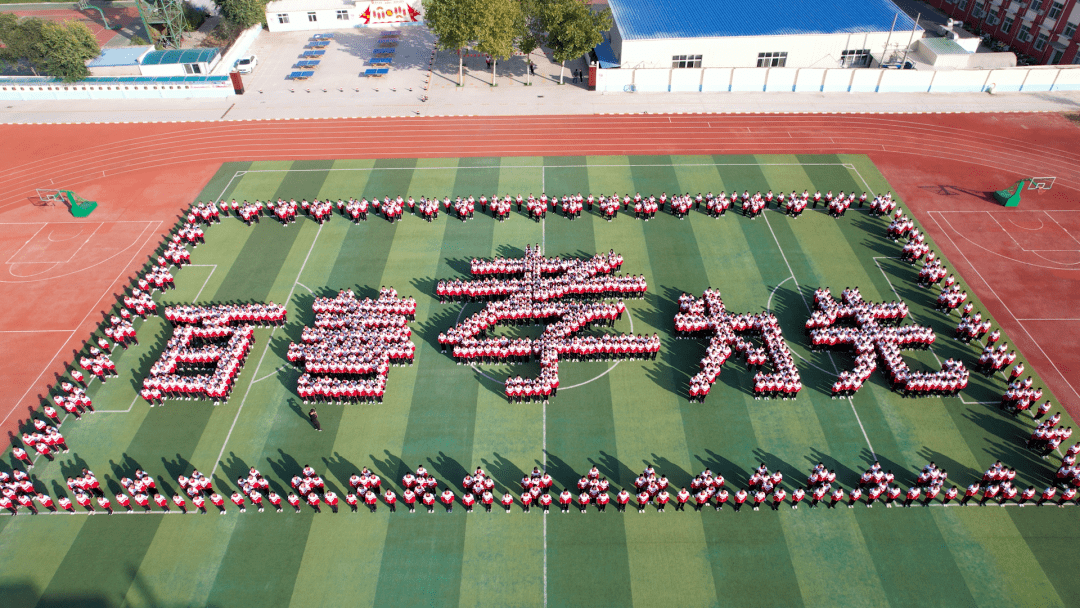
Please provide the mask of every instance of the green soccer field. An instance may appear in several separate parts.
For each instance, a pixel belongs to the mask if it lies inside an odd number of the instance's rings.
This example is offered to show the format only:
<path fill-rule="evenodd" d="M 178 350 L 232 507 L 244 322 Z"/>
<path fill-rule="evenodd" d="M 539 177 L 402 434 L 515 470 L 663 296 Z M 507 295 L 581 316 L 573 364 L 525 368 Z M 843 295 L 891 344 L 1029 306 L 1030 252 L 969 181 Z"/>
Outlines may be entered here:
<path fill-rule="evenodd" d="M 375 216 L 357 226 L 337 214 L 324 226 L 303 218 L 286 228 L 267 218 L 251 228 L 231 217 L 207 229 L 206 242 L 192 251 L 192 265 L 175 272 L 177 289 L 154 296 L 159 303 L 287 302 L 289 321 L 283 328 L 261 329 L 228 404 L 178 401 L 150 409 L 136 391 L 172 332 L 161 317 L 138 324 L 140 345 L 115 356 L 121 377 L 89 389 L 99 413 L 62 426 L 72 451 L 33 469 L 38 487 L 59 496 L 65 476 L 88 466 L 115 493 L 120 479 L 143 467 L 171 494 L 177 476 L 196 468 L 213 476 L 215 488 L 232 492 L 238 476 L 257 466 L 279 492 L 308 463 L 343 497 L 349 476 L 366 465 L 399 493 L 402 474 L 421 465 L 458 492 L 465 473 L 480 465 L 516 496 L 523 472 L 545 466 L 561 490 L 596 465 L 617 489 L 629 484 L 648 463 L 669 477 L 676 490 L 706 467 L 723 474 L 732 493 L 761 461 L 783 472 L 789 492 L 822 461 L 848 490 L 876 456 L 905 489 L 931 459 L 948 470 L 952 483 L 965 487 L 997 459 L 1017 469 L 1021 487 L 1049 485 L 1061 458 L 1041 459 L 1023 445 L 1035 425 L 1030 416 L 1006 417 L 996 407 L 1006 381 L 975 374 L 960 397 L 905 399 L 890 390 L 880 368 L 851 401 L 829 395 L 838 370 L 851 369 L 853 355 L 811 352 L 803 328 L 815 288 L 859 287 L 867 301 L 906 300 L 913 322 L 933 327 L 939 337 L 932 350 L 904 352 L 915 370 L 937 370 L 937 358 L 959 357 L 973 368 L 981 348 L 952 340 L 956 319 L 933 310 L 937 291 L 916 286 L 916 269 L 897 260 L 901 246 L 884 238 L 887 221 L 855 208 L 838 220 L 814 209 L 794 220 L 771 209 L 754 221 L 732 212 L 717 220 L 695 210 L 684 222 L 664 214 L 646 223 L 623 213 L 610 223 L 589 212 L 572 222 L 551 213 L 539 224 L 516 212 L 504 223 L 480 216 L 466 223 L 442 214 L 431 224 L 408 214 L 396 225 Z M 684 512 L 526 513 L 467 513 L 459 506 L 451 513 L 365 512 L 257 512 L 197 515 L 0 516 L 0 605 L 7 606 L 645 606 L 1076 606 L 1080 588 L 1075 572 L 1080 508 L 878 508 Z M 742 191 L 886 191 L 892 188 L 863 155 L 547 157 L 260 162 L 223 164 L 199 200 L 458 195 Z M 663 344 L 657 360 L 560 364 L 561 389 L 548 405 L 507 403 L 500 383 L 510 366 L 464 367 L 440 352 L 437 337 L 480 306 L 440 302 L 434 295 L 438 279 L 467 279 L 470 258 L 519 255 L 535 242 L 550 256 L 587 256 L 612 249 L 625 257 L 621 273 L 645 275 L 649 290 L 616 325 L 616 332 L 659 333 Z M 372 297 L 382 285 L 417 299 L 415 366 L 391 368 L 383 404 L 318 406 L 324 432 L 314 433 L 295 391 L 299 370 L 285 359 L 287 347 L 313 319 L 312 299 L 348 288 Z M 746 367 L 732 358 L 704 403 L 688 403 L 687 387 L 707 342 L 674 338 L 678 295 L 719 289 L 729 311 L 777 314 L 805 385 L 796 400 L 754 400 Z"/>

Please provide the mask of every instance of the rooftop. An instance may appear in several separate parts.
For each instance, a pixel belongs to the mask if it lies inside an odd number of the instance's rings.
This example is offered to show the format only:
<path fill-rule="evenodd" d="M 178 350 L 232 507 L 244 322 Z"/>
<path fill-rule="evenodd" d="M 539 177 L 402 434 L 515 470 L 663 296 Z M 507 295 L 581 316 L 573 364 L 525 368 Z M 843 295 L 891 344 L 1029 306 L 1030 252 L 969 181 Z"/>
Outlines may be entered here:
<path fill-rule="evenodd" d="M 215 56 L 219 54 L 220 49 L 199 49 L 156 51 L 149 53 L 143 58 L 142 65 L 188 64 L 211 62 Z"/>
<path fill-rule="evenodd" d="M 129 66 L 138 65 L 140 59 L 155 48 L 151 45 L 144 46 L 103 48 L 101 54 L 94 59 L 87 63 L 87 67 L 106 67 Z"/>
<path fill-rule="evenodd" d="M 916 27 L 914 21 L 889 0 L 677 0 L 609 0 L 609 5 L 622 37 L 627 40 L 704 37 L 721 37 L 886 32 L 890 30 L 895 16 L 897 31 L 910 31 Z"/>

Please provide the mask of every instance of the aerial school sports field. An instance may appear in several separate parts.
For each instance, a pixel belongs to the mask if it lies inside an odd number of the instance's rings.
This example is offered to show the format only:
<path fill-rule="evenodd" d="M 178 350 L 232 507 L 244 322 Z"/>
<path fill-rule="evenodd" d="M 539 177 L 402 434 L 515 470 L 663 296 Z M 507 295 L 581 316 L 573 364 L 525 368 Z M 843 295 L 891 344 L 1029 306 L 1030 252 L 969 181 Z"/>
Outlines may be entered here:
<path fill-rule="evenodd" d="M 161 317 L 137 324 L 140 344 L 114 356 L 120 377 L 88 390 L 99 413 L 61 426 L 72 452 L 32 469 L 38 488 L 59 496 L 66 476 L 87 466 L 115 493 L 118 479 L 143 468 L 171 493 L 177 477 L 198 467 L 222 493 L 235 490 L 237 478 L 256 466 L 280 493 L 308 463 L 343 497 L 349 476 L 367 466 L 401 495 L 401 476 L 421 465 L 461 496 L 460 479 L 479 466 L 495 478 L 497 493 L 520 494 L 519 478 L 537 466 L 554 476 L 556 488 L 571 487 L 593 465 L 620 490 L 650 464 L 677 489 L 706 467 L 723 475 L 733 493 L 760 463 L 783 472 L 788 491 L 800 486 L 818 461 L 837 472 L 837 484 L 849 490 L 875 458 L 906 488 L 929 460 L 949 470 L 950 485 L 966 486 L 998 458 L 1018 471 L 1019 487 L 1050 485 L 1060 457 L 1043 460 L 1023 446 L 1034 425 L 1029 416 L 1008 417 L 996 408 L 1006 380 L 974 374 L 960 397 L 900 398 L 879 370 L 850 401 L 829 395 L 838 370 L 851 369 L 852 354 L 811 352 L 803 330 L 817 287 L 858 287 L 869 302 L 904 300 L 911 310 L 908 322 L 932 327 L 938 336 L 932 350 L 903 353 L 912 370 L 936 371 L 939 359 L 959 358 L 973 369 L 981 348 L 951 340 L 957 317 L 933 310 L 937 291 L 916 286 L 916 269 L 897 260 L 902 244 L 884 238 L 888 221 L 854 208 L 838 219 L 811 209 L 795 220 L 770 209 L 753 221 L 731 211 L 719 219 L 694 210 L 682 221 L 663 213 L 646 223 L 622 211 L 612 223 L 586 212 L 574 222 L 551 213 L 540 223 L 515 212 L 503 223 L 478 215 L 465 223 L 444 214 L 430 224 L 408 214 L 395 225 L 373 215 L 358 225 L 337 214 L 323 226 L 304 218 L 286 227 L 266 217 L 250 228 L 232 217 L 208 228 L 189 265 L 175 273 L 177 289 L 154 295 L 159 304 L 277 302 L 289 306 L 285 327 L 260 329 L 227 405 L 182 401 L 151 409 L 136 394 L 172 331 Z M 0 519 L 4 583 L 25 605 L 81 599 L 103 605 L 371 604 L 653 605 L 675 601 L 696 605 L 760 604 L 871 605 L 1070 604 L 1077 508 L 940 507 L 793 509 L 655 511 L 542 513 L 464 511 L 368 512 L 255 512 L 199 515 L 23 516 Z M 866 157 L 856 155 L 500 157 L 225 163 L 195 200 L 535 194 L 796 190 L 896 192 Z M 434 292 L 437 280 L 467 279 L 472 258 L 521 257 L 526 244 L 540 244 L 547 256 L 584 257 L 613 250 L 625 257 L 620 273 L 644 275 L 649 290 L 609 332 L 659 334 L 663 344 L 656 360 L 560 364 L 560 390 L 546 405 L 507 403 L 500 381 L 511 373 L 536 374 L 537 365 L 461 367 L 440 350 L 436 337 L 480 309 L 478 304 L 440 303 Z M 373 298 L 382 285 L 416 298 L 415 365 L 390 368 L 383 404 L 318 406 L 324 432 L 313 431 L 295 391 L 300 371 L 284 354 L 313 318 L 312 300 L 347 288 Z M 805 386 L 795 400 L 754 400 L 751 375 L 737 357 L 730 360 L 704 403 L 689 403 L 686 391 L 707 341 L 676 338 L 672 327 L 680 294 L 719 289 L 729 311 L 776 314 Z M 987 310 L 961 278 L 977 310 Z"/>

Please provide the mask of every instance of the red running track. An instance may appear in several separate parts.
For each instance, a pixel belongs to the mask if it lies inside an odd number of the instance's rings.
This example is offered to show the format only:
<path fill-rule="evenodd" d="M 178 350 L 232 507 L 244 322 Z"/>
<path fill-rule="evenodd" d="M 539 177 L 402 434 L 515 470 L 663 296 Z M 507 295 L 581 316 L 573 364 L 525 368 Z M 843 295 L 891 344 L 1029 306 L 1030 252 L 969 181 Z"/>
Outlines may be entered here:
<path fill-rule="evenodd" d="M 0 273 L 0 299 L 20 303 L 1 320 L 0 379 L 12 395 L 0 403 L 0 430 L 14 432 L 96 325 L 100 314 L 129 281 L 180 209 L 190 203 L 223 161 L 390 157 L 493 156 L 636 153 L 650 154 L 855 153 L 869 155 L 1028 359 L 1076 419 L 1080 407 L 1080 358 L 1071 366 L 1068 354 L 1080 335 L 1080 316 L 1067 311 L 1080 292 L 1077 270 L 1059 265 L 1051 270 L 984 253 L 948 212 L 1009 214 L 987 194 L 1026 176 L 1056 176 L 1055 189 L 1045 195 L 1025 197 L 1023 210 L 1080 210 L 1080 154 L 1074 150 L 1080 129 L 1056 114 L 864 115 L 651 115 L 413 118 L 187 123 L 51 125 L 0 125 L 0 141 L 20 143 L 0 149 L 0 250 L 9 266 Z M 27 230 L 4 227 L 8 224 L 73 221 L 63 208 L 33 206 L 34 188 L 63 186 L 103 204 L 89 220 L 114 237 L 104 241 L 93 233 L 76 257 L 109 260 L 88 268 L 61 264 L 44 270 L 12 264 L 27 240 Z M 1065 225 L 1059 238 L 1076 240 L 1045 249 L 1080 249 L 1080 236 Z M 1056 313 L 1035 302 L 1032 294 L 1047 294 Z M 42 251 L 52 248 L 54 225 Z M 53 306 L 60 290 L 63 306 Z M 34 330 L 56 330 L 47 334 L 30 334 Z"/>

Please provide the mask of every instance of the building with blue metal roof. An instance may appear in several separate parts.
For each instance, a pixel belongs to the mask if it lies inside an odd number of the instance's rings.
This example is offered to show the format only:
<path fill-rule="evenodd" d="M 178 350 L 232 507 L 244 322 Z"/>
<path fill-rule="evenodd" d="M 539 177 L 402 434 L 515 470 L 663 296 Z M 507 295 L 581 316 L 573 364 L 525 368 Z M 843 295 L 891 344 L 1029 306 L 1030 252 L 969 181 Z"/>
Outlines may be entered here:
<path fill-rule="evenodd" d="M 922 36 L 922 29 L 890 0 L 608 0 L 615 22 L 605 48 L 596 52 L 606 65 L 636 68 L 777 67 L 861 67 L 883 63 Z"/>

